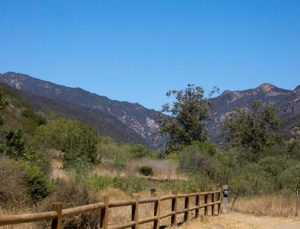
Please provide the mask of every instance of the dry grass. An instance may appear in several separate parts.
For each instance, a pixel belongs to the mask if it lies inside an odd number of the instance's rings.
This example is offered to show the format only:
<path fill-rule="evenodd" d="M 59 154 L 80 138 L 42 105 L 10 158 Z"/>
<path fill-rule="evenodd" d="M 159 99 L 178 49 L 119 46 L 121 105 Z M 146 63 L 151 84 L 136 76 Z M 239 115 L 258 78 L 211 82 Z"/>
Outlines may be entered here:
<path fill-rule="evenodd" d="M 0 158 L 0 204 L 2 208 L 9 209 L 13 209 L 15 205 L 21 207 L 26 205 L 27 199 L 27 185 L 24 179 L 25 175 L 24 171 L 22 169 L 18 164 L 11 160 L 7 159 L 3 157 L 4 158 Z"/>
<path fill-rule="evenodd" d="M 64 169 L 63 171 L 63 164 L 61 156 L 61 151 L 55 150 L 49 150 L 50 166 L 49 178 L 54 179 L 59 179 L 68 180 L 68 177 L 65 171 Z"/>
<path fill-rule="evenodd" d="M 146 158 L 140 158 L 142 159 L 138 159 L 130 161 L 128 165 L 128 172 L 135 174 L 139 174 L 139 168 L 142 166 L 148 166 L 152 168 L 154 173 L 153 176 L 157 178 L 168 179 L 177 179 L 181 176 L 178 175 L 176 169 L 177 171 L 176 165 L 167 160 L 157 160 Z"/>
<path fill-rule="evenodd" d="M 113 177 L 120 176 L 124 177 L 129 175 L 144 176 L 140 174 L 139 169 L 142 166 L 150 166 L 153 170 L 153 174 L 152 178 L 166 180 L 164 179 L 179 180 L 187 180 L 187 177 L 183 176 L 182 174 L 178 174 L 176 165 L 171 162 L 167 160 L 158 160 L 147 158 L 140 158 L 142 159 L 137 159 L 129 161 L 128 164 L 127 169 L 121 172 L 118 172 L 113 165 L 111 160 L 103 160 L 101 165 L 95 166 L 92 173 L 95 174 L 105 175 Z"/>
<path fill-rule="evenodd" d="M 112 209 L 110 209 L 109 214 L 110 216 L 109 223 L 113 225 L 119 224 L 132 221 L 131 220 L 131 207 L 130 206 L 126 207 L 120 207 Z M 110 201 L 123 201 L 132 199 L 131 196 L 127 195 L 126 193 L 116 189 L 115 189 L 110 188 L 98 194 L 100 195 L 98 196 L 109 195 L 110 199 Z M 150 216 L 154 215 L 154 204 L 152 203 L 150 204 L 144 204 L 140 205 L 139 212 L 139 217 L 142 218 L 150 217 Z M 161 214 L 164 214 L 169 212 L 171 208 L 171 201 L 169 200 L 170 201 L 165 201 L 161 202 Z M 149 192 L 140 192 L 142 193 L 138 193 L 141 199 L 151 198 Z M 153 223 L 154 222 L 143 225 L 142 224 L 139 228 L 148 229 L 146 228 L 151 228 L 153 227 Z M 171 219 L 167 219 L 160 222 L 163 224 L 169 224 L 170 220 Z"/>
<path fill-rule="evenodd" d="M 266 196 L 246 198 L 238 200 L 237 201 L 235 205 L 233 210 L 244 213 L 253 214 L 259 216 L 281 216 L 285 217 L 290 216 L 295 216 L 296 206 L 296 199 L 295 197 L 291 197 L 276 195 L 272 195 L 274 196 Z"/>
<path fill-rule="evenodd" d="M 111 209 L 109 215 L 110 215 L 109 224 L 118 224 L 127 222 L 131 221 L 131 207 L 121 207 L 117 208 Z M 126 193 L 116 189 L 110 188 L 100 193 L 99 194 L 99 198 L 104 195 L 109 195 L 111 201 L 121 201 L 130 200 L 131 196 L 127 195 Z M 149 217 L 154 215 L 154 204 L 152 203 L 150 204 L 144 204 L 140 205 L 139 214 L 139 218 L 144 218 Z M 168 214 L 171 210 L 171 200 L 161 201 L 161 215 Z M 151 198 L 149 192 L 142 192 L 138 193 L 141 199 Z M 178 210 L 184 209 L 184 199 L 178 199 Z M 165 225 L 170 226 L 170 217 L 165 219 L 161 220 L 161 225 Z M 139 229 L 140 228 L 153 228 L 153 222 L 144 225 L 140 225 Z M 195 196 L 191 200 L 190 205 L 191 207 L 195 206 Z M 183 222 L 183 214 L 178 216 L 178 222 Z M 194 212 L 192 212 L 191 217 L 194 217 Z M 199 214 L 203 214 L 203 210 L 201 210 Z M 167 195 L 171 193 L 165 193 L 162 195 Z M 201 203 L 203 203 L 204 199 L 201 199 Z"/>

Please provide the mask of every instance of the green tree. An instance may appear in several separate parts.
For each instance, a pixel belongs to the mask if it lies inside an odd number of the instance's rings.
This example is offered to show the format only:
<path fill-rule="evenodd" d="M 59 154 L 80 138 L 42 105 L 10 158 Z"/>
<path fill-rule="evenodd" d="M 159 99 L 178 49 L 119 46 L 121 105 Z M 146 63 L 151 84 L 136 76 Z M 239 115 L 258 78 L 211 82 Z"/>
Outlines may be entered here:
<path fill-rule="evenodd" d="M 204 125 L 204 121 L 208 114 L 209 106 L 211 105 L 211 101 L 204 97 L 204 90 L 202 87 L 189 84 L 187 88 L 183 90 L 172 90 L 166 93 L 167 97 L 175 97 L 175 101 L 172 105 L 168 104 L 163 105 L 161 112 L 168 115 L 162 115 L 160 123 L 161 132 L 165 134 L 170 138 L 167 144 L 167 152 L 180 149 L 182 146 L 191 145 L 194 141 L 203 142 L 207 141 L 207 132 Z"/>
<path fill-rule="evenodd" d="M 267 147 L 273 146 L 281 142 L 282 137 L 279 131 L 280 122 L 276 114 L 276 110 L 269 105 L 263 105 L 255 101 L 252 106 L 252 111 L 244 109 L 238 109 L 233 113 L 225 120 L 224 131 L 228 145 L 233 147 L 242 148 L 242 155 L 243 159 L 250 161 L 257 161 L 263 156 L 261 152 Z"/>

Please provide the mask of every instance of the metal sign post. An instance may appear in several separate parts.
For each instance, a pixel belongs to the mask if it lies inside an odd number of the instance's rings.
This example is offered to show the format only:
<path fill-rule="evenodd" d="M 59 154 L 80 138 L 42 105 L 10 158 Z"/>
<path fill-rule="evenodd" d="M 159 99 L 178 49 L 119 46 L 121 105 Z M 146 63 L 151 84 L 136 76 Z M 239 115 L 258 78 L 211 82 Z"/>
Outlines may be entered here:
<path fill-rule="evenodd" d="M 299 189 L 297 189 L 296 194 L 296 199 L 297 197 L 296 202 L 296 216 L 298 216 L 298 212 L 299 202 Z"/>
<path fill-rule="evenodd" d="M 151 197 L 155 197 L 156 189 L 155 188 L 151 188 L 150 191 L 150 193 Z"/>
<path fill-rule="evenodd" d="M 228 185 L 223 185 L 223 193 L 222 191 L 223 197 L 223 202 L 222 207 L 223 205 L 222 209 L 222 213 L 227 213 L 227 208 L 228 198 L 229 194 Z"/>

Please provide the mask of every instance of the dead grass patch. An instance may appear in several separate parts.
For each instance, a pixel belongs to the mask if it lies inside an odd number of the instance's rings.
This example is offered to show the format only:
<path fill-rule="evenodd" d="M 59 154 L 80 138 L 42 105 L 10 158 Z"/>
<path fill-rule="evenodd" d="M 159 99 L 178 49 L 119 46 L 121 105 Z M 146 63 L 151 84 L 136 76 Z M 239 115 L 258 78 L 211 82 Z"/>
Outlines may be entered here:
<path fill-rule="evenodd" d="M 295 216 L 296 208 L 296 197 L 291 196 L 273 195 L 271 196 L 267 196 L 253 197 L 245 198 L 241 199 L 236 202 L 233 210 L 244 213 L 253 214 L 259 216 L 281 216 L 285 217 L 290 216 Z"/>
<path fill-rule="evenodd" d="M 139 168 L 142 166 L 148 166 L 152 168 L 153 170 L 153 176 L 158 177 L 156 178 L 171 179 L 177 179 L 178 177 L 176 165 L 167 160 L 157 160 L 146 158 L 140 158 L 142 159 L 138 159 L 130 161 L 128 165 L 128 171 L 131 173 L 135 174 L 139 174 Z"/>

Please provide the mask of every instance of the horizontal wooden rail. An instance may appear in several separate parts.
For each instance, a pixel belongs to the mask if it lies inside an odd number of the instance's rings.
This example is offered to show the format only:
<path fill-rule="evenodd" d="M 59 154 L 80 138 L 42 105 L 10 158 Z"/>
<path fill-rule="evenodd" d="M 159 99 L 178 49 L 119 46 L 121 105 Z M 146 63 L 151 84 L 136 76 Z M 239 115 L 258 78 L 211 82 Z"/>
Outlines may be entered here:
<path fill-rule="evenodd" d="M 160 220 L 171 217 L 171 225 L 177 225 L 177 215 L 184 214 L 184 221 L 188 222 L 190 218 L 190 212 L 195 210 L 195 218 L 199 217 L 199 210 L 203 208 L 204 210 L 204 215 L 208 215 L 208 209 L 211 209 L 211 216 L 216 215 L 216 209 L 218 214 L 220 213 L 221 203 L 221 190 L 217 190 L 213 191 L 209 191 L 184 194 L 177 194 L 177 192 L 173 192 L 172 195 L 163 196 L 159 196 L 147 199 L 140 199 L 138 195 L 135 195 L 134 199 L 126 201 L 119 201 L 109 202 L 108 196 L 105 196 L 103 202 L 70 208 L 66 209 L 62 209 L 62 203 L 55 203 L 53 206 L 54 211 L 29 214 L 15 215 L 0 215 L 0 226 L 43 221 L 48 220 L 52 220 L 52 228 L 58 229 L 62 229 L 62 218 L 67 217 L 74 216 L 93 211 L 100 211 L 100 227 L 103 229 L 117 229 L 128 228 L 137 229 L 139 225 L 152 222 L 154 223 L 153 228 L 157 229 L 160 225 Z M 109 208 L 126 207 L 131 206 L 132 210 L 131 215 L 132 221 L 116 225 L 109 224 L 109 216 L 108 212 Z M 154 215 L 146 218 L 139 218 L 139 212 L 140 204 L 149 204 L 154 202 Z M 160 214 L 161 202 L 171 200 L 171 211 L 162 215 Z M 178 199 L 184 199 L 184 209 L 178 209 Z M 191 207 L 191 198 L 195 198 L 195 205 Z"/>
<path fill-rule="evenodd" d="M 18 224 L 33 222 L 41 221 L 46 220 L 50 220 L 56 218 L 57 218 L 57 212 L 55 211 L 51 211 L 49 212 L 35 213 L 31 214 L 13 215 L 1 215 L 0 218 L 0 224 L 1 226 L 5 225 Z"/>
<path fill-rule="evenodd" d="M 103 208 L 105 207 L 105 204 L 103 203 L 95 203 L 97 204 L 92 204 L 81 206 L 76 207 L 67 209 L 63 209 L 62 212 L 62 216 L 74 216 L 87 212 Z"/>

